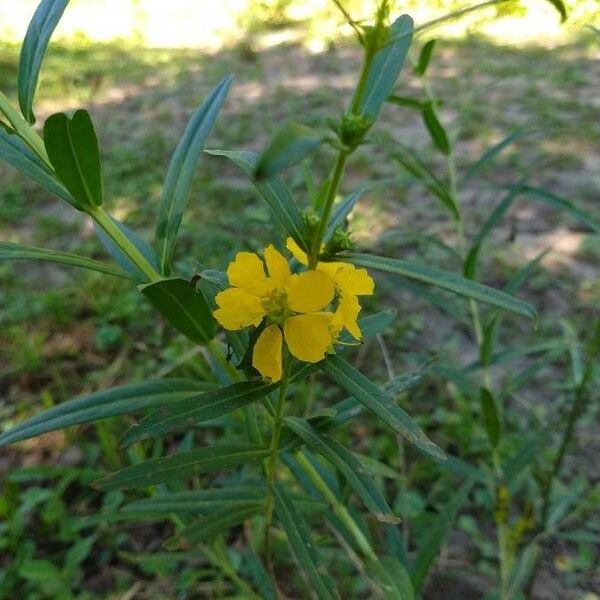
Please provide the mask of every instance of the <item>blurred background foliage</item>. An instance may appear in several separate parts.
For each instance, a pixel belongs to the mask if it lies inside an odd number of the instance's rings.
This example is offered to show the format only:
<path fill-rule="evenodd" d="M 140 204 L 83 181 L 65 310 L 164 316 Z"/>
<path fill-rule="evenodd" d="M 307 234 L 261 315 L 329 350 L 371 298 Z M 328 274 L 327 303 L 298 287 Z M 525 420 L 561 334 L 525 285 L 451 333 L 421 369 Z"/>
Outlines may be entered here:
<path fill-rule="evenodd" d="M 163 177 L 171 151 L 191 111 L 224 73 L 237 76 L 222 116 L 210 138 L 208 147 L 261 149 L 282 120 L 299 118 L 310 126 L 340 112 L 356 78 L 361 52 L 327 0 L 231 0 L 190 2 L 186 0 L 73 0 L 58 28 L 43 69 L 38 96 L 40 122 L 54 111 L 86 106 L 91 111 L 101 140 L 108 209 L 150 239 Z M 533 129 L 463 191 L 470 236 L 474 235 L 498 199 L 497 189 L 522 177 L 576 202 L 597 216 L 600 193 L 600 126 L 598 97 L 600 39 L 584 26 L 600 24 L 597 0 L 568 0 L 572 17 L 560 28 L 556 12 L 543 0 L 529 0 L 491 9 L 443 27 L 429 77 L 442 102 L 440 113 L 458 147 L 458 168 L 462 171 L 486 149 L 519 127 Z M 49 435 L 1 451 L 0 458 L 0 598 L 49 598 L 226 598 L 229 585 L 197 554 L 162 554 L 161 542 L 169 536 L 168 525 L 113 524 L 109 518 L 124 501 L 120 493 L 101 494 L 88 486 L 101 473 L 138 460 L 143 449 L 115 450 L 125 419 L 113 419 Z M 7 428 L 39 409 L 88 391 L 150 376 L 203 376 L 207 359 L 202 352 L 158 320 L 142 297 L 127 284 L 98 275 L 42 264 L 0 263 L 0 419 Z M 515 449 L 530 420 L 542 423 L 569 404 L 564 376 L 569 360 L 551 344 L 562 335 L 561 319 L 582 333 L 597 307 L 600 290 L 600 240 L 550 208 L 520 201 L 493 237 L 482 263 L 483 281 L 500 288 L 517 269 L 547 247 L 551 250 L 520 295 L 535 304 L 542 315 L 538 332 L 512 317 L 503 342 L 518 340 L 523 347 L 546 346 L 498 369 L 495 375 L 510 398 Z M 231 166 L 211 157 L 201 159 L 176 255 L 183 272 L 223 265 L 239 247 L 255 249 L 267 244 L 268 215 L 246 180 Z M 574 482 L 569 492 L 582 494 L 572 536 L 557 537 L 545 550 L 534 598 L 599 598 L 597 511 L 599 438 L 596 407 L 583 420 L 568 468 Z M 426 237 L 456 243 L 451 222 L 418 187 L 370 189 L 351 219 L 357 245 L 458 270 L 454 258 Z M 392 363 L 402 370 L 418 365 L 435 353 L 463 366 L 477 359 L 463 322 L 467 308 L 455 298 L 383 279 L 378 285 L 378 303 L 399 306 L 399 317 L 384 339 Z M 106 257 L 88 222 L 0 163 L 0 239 Z M 486 500 L 480 495 L 460 518 L 443 558 L 444 568 L 427 591 L 426 598 L 480 598 L 493 577 L 494 550 L 480 518 Z M 458 387 L 439 374 L 403 402 L 435 440 L 467 460 L 478 461 L 485 439 L 471 406 Z M 400 508 L 417 534 L 426 530 L 447 492 L 448 480 L 409 450 L 406 461 L 408 491 Z M 37 0 L 0 0 L 0 88 L 14 100 L 19 45 Z M 419 149 L 435 167 L 438 160 L 418 117 L 406 109 L 387 106 L 375 132 L 382 143 L 400 139 Z M 362 181 L 383 179 L 400 174 L 383 150 L 367 147 L 351 162 L 346 192 Z M 376 434 L 367 420 L 357 423 L 350 441 L 358 450 L 398 467 L 395 440 Z M 465 4 L 457 0 L 412 0 L 395 4 L 421 23 Z M 386 377 L 377 344 L 359 349 L 354 362 L 377 377 Z M 399 87 L 404 95 L 418 97 L 420 84 L 406 70 Z M 372 2 L 353 0 L 344 3 L 357 20 L 371 8 Z M 306 195 L 300 168 L 288 178 L 300 198 Z M 357 599 L 369 593 L 346 574 Z M 319 396 L 325 405 L 332 401 L 332 388 L 322 388 Z M 225 550 L 233 565 L 241 558 L 239 548 Z M 318 155 L 311 165 L 319 176 L 326 173 Z M 192 442 L 175 438 L 170 445 Z"/>

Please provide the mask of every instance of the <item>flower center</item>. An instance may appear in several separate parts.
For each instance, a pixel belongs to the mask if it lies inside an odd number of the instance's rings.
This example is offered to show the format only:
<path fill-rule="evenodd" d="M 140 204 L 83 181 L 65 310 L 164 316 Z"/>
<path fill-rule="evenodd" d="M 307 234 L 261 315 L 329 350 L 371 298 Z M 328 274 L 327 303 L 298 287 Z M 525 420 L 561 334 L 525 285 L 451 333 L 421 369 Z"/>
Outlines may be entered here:
<path fill-rule="evenodd" d="M 294 314 L 288 305 L 287 300 L 287 293 L 285 290 L 275 289 L 261 299 L 261 303 L 269 321 L 276 324 L 282 325 L 285 320 Z"/>

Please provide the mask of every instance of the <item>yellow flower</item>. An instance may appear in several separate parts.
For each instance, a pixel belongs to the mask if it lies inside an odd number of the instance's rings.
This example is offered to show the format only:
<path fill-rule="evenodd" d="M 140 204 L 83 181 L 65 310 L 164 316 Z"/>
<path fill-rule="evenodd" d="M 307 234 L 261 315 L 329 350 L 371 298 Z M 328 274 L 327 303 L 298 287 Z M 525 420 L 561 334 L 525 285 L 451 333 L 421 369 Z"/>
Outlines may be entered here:
<path fill-rule="evenodd" d="M 215 318 L 225 329 L 236 330 L 253 325 L 258 326 L 266 317 L 266 326 L 254 345 L 252 364 L 264 376 L 275 382 L 282 377 L 282 351 L 284 338 L 291 355 L 302 361 L 314 363 L 322 360 L 335 339 L 334 313 L 322 311 L 334 300 L 335 288 L 332 278 L 323 270 L 312 270 L 292 275 L 287 260 L 270 244 L 264 251 L 264 262 L 255 254 L 248 252 L 240 252 L 226 270 L 231 287 L 215 296 L 218 308 L 214 313 Z"/>
<path fill-rule="evenodd" d="M 374 281 L 368 274 L 367 269 L 357 269 L 354 265 L 340 262 L 318 262 L 316 270 L 327 274 L 333 279 L 338 300 L 338 306 L 334 316 L 333 325 L 338 334 L 344 326 L 358 341 L 362 338 L 361 332 L 357 322 L 358 316 L 361 309 L 357 296 L 372 295 L 374 291 Z M 300 264 L 308 265 L 308 258 L 306 254 L 292 238 L 287 238 L 286 245 L 288 249 Z"/>

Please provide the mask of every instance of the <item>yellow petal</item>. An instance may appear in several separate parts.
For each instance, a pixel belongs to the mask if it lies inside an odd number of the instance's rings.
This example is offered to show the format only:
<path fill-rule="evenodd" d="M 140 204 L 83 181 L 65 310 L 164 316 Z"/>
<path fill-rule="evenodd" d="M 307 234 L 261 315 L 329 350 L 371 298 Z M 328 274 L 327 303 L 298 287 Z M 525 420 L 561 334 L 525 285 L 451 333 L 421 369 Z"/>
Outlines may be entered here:
<path fill-rule="evenodd" d="M 265 328 L 257 340 L 254 347 L 252 364 L 263 376 L 268 378 L 275 382 L 280 381 L 282 374 L 282 335 L 281 331 L 277 325 L 273 324 Z"/>
<path fill-rule="evenodd" d="M 341 296 L 334 318 L 334 323 L 340 327 L 345 327 L 352 335 L 355 339 L 359 340 L 363 337 L 357 322 L 358 315 L 361 309 L 360 305 L 356 296 L 346 294 Z"/>
<path fill-rule="evenodd" d="M 264 255 L 269 275 L 274 284 L 278 288 L 282 288 L 287 285 L 291 277 L 290 269 L 287 261 L 283 256 L 273 245 L 269 245 L 264 251 Z"/>
<path fill-rule="evenodd" d="M 334 284 L 332 279 L 326 273 L 316 270 L 310 270 L 297 275 L 293 275 L 287 288 L 288 296 L 288 304 L 291 309 L 296 312 L 305 313 L 319 311 L 329 304 L 333 300 L 334 294 Z"/>
<path fill-rule="evenodd" d="M 292 355 L 302 361 L 314 363 L 322 360 L 333 343 L 331 329 L 333 313 L 313 313 L 293 316 L 287 319 L 284 324 L 284 334 L 287 345 Z"/>
<path fill-rule="evenodd" d="M 265 313 L 259 297 L 243 289 L 237 288 L 230 288 L 217 294 L 215 298 L 216 302 L 219 307 L 213 314 L 219 323 L 226 329 L 231 330 L 235 330 L 243 328 L 253 324 L 258 324 Z"/>
<path fill-rule="evenodd" d="M 289 236 L 286 241 L 286 245 L 287 249 L 291 252 L 295 259 L 303 265 L 308 265 L 308 258 L 306 252 L 300 248 L 300 246 Z"/>
<path fill-rule="evenodd" d="M 368 274 L 367 269 L 357 269 L 352 265 L 345 265 L 346 268 L 340 268 L 335 275 L 335 282 L 337 286 L 342 293 L 356 295 L 372 295 L 374 291 L 374 281 Z"/>
<path fill-rule="evenodd" d="M 265 274 L 262 260 L 256 254 L 248 252 L 239 252 L 228 267 L 227 274 L 230 285 L 241 288 L 247 291 L 260 296 L 268 291 L 272 286 Z"/>

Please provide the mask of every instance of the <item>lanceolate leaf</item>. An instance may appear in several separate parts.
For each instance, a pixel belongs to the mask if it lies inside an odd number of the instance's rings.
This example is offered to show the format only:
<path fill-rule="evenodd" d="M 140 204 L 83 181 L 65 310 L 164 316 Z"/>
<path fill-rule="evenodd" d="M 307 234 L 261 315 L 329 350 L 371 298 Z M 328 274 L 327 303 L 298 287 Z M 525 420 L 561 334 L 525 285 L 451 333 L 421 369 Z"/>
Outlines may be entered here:
<path fill-rule="evenodd" d="M 101 167 L 98 142 L 94 128 L 88 112 L 84 110 L 77 110 L 71 119 L 64 113 L 57 113 L 49 117 L 44 124 L 44 143 L 51 163 L 58 177 L 79 205 L 80 211 L 98 206 L 102 203 L 102 184 Z"/>
<path fill-rule="evenodd" d="M 437 149 L 443 154 L 447 156 L 450 153 L 451 149 L 450 143 L 445 129 L 439 119 L 433 102 L 430 101 L 423 104 L 422 111 L 422 117 L 426 127 L 433 142 Z"/>
<path fill-rule="evenodd" d="M 256 179 L 270 178 L 286 168 L 295 164 L 314 153 L 323 141 L 323 137 L 313 130 L 301 125 L 293 123 L 288 123 L 279 130 L 259 157 L 254 170 L 254 175 Z"/>
<path fill-rule="evenodd" d="M 162 458 L 152 459 L 124 469 L 109 475 L 95 482 L 97 488 L 106 490 L 125 489 L 144 487 L 156 484 L 188 479 L 197 475 L 221 470 L 259 460 L 269 455 L 269 450 L 257 445 L 244 442 L 226 442 L 189 452 L 183 452 Z"/>
<path fill-rule="evenodd" d="M 435 286 L 468 298 L 507 310 L 537 320 L 537 314 L 534 308 L 528 303 L 517 299 L 506 293 L 464 278 L 456 274 L 417 263 L 401 260 L 371 255 L 350 253 L 343 259 L 358 266 L 389 272 Z"/>
<path fill-rule="evenodd" d="M 156 228 L 156 249 L 159 262 L 163 273 L 168 274 L 177 235 L 182 218 L 199 155 L 203 149 L 205 141 L 212 129 L 230 87 L 232 76 L 227 76 L 220 81 L 193 114 L 173 155 L 167 172 L 163 189 Z"/>
<path fill-rule="evenodd" d="M 227 157 L 247 176 L 253 180 L 259 194 L 268 205 L 279 222 L 285 233 L 289 235 L 299 244 L 301 248 L 306 249 L 303 232 L 304 228 L 303 218 L 290 191 L 280 177 L 276 176 L 258 181 L 253 179 L 254 171 L 258 158 L 256 153 L 247 151 L 206 150 L 208 154 Z"/>
<path fill-rule="evenodd" d="M 0 261 L 5 260 L 37 260 L 84 268 L 127 279 L 134 279 L 131 275 L 116 266 L 82 256 L 72 253 L 29 246 L 25 246 L 8 242 L 0 242 Z"/>
<path fill-rule="evenodd" d="M 153 380 L 111 388 L 97 392 L 80 396 L 38 413 L 0 436 L 0 446 L 30 438 L 51 431 L 112 416 L 134 413 L 138 411 L 183 399 L 197 396 L 207 387 L 197 382 L 180 379 L 167 379 L 163 380 Z"/>
<path fill-rule="evenodd" d="M 373 560 L 367 563 L 366 567 L 367 573 L 380 590 L 384 600 L 414 600 L 414 593 L 409 575 L 404 566 L 395 556 L 380 556 L 377 560 Z"/>
<path fill-rule="evenodd" d="M 342 387 L 364 405 L 389 427 L 425 453 L 438 458 L 445 458 L 445 453 L 429 439 L 407 413 L 400 408 L 387 394 L 382 391 L 366 377 L 337 355 L 330 355 L 320 363 L 322 369 Z"/>
<path fill-rule="evenodd" d="M 19 103 L 23 116 L 31 123 L 35 123 L 35 117 L 33 111 L 33 101 L 42 60 L 51 36 L 67 5 L 69 0 L 42 0 L 36 10 L 28 27 L 20 53 L 18 75 L 18 89 Z"/>
<path fill-rule="evenodd" d="M 436 39 L 431 39 L 423 45 L 420 52 L 418 62 L 414 69 L 416 75 L 422 76 L 425 74 L 430 63 L 434 48 L 437 41 Z"/>
<path fill-rule="evenodd" d="M 491 392 L 485 388 L 480 388 L 480 403 L 485 429 L 490 443 L 492 447 L 496 447 L 500 439 L 501 431 L 501 423 L 498 406 L 497 407 L 496 401 Z"/>
<path fill-rule="evenodd" d="M 561 23 L 566 21 L 566 20 L 568 16 L 566 8 L 564 2 L 561 0 L 547 0 L 549 3 L 553 5 L 555 9 L 559 12 L 560 16 Z"/>
<path fill-rule="evenodd" d="M 295 557 L 319 600 L 330 600 L 340 598 L 330 577 L 324 573 L 324 567 L 307 525 L 303 517 L 296 509 L 291 500 L 280 486 L 275 486 L 275 506 L 277 514 L 285 532 Z"/>
<path fill-rule="evenodd" d="M 189 281 L 179 278 L 172 278 L 141 286 L 140 289 L 156 310 L 162 314 L 175 328 L 195 343 L 202 345 L 211 340 L 216 332 L 216 323 L 209 305 L 201 292 L 197 292 Z"/>
<path fill-rule="evenodd" d="M 361 113 L 375 120 L 383 104 L 386 100 L 394 87 L 399 74 L 405 61 L 408 50 L 411 44 L 414 24 L 412 18 L 408 15 L 402 15 L 391 25 L 389 33 L 390 37 L 389 43 L 377 52 L 371 65 L 361 105 Z"/>
<path fill-rule="evenodd" d="M 395 516 L 364 467 L 350 451 L 336 441 L 317 431 L 305 420 L 295 417 L 288 417 L 284 419 L 284 423 L 313 450 L 320 454 L 335 466 L 346 479 L 348 483 L 374 517 L 381 522 L 392 523 L 397 523 L 401 520 Z"/>
<path fill-rule="evenodd" d="M 257 380 L 234 383 L 226 387 L 206 392 L 195 397 L 163 406 L 134 425 L 125 433 L 121 441 L 121 445 L 126 446 L 144 439 L 180 429 L 193 427 L 195 424 L 221 416 L 246 405 L 266 395 L 278 387 L 276 384 L 270 384 Z"/>
<path fill-rule="evenodd" d="M 44 164 L 16 135 L 8 133 L 5 129 L 0 128 L 0 157 L 23 174 L 41 186 L 47 191 L 67 202 L 76 208 L 79 208 L 79 204 L 62 184 L 58 182 L 52 173 L 48 170 Z"/>

